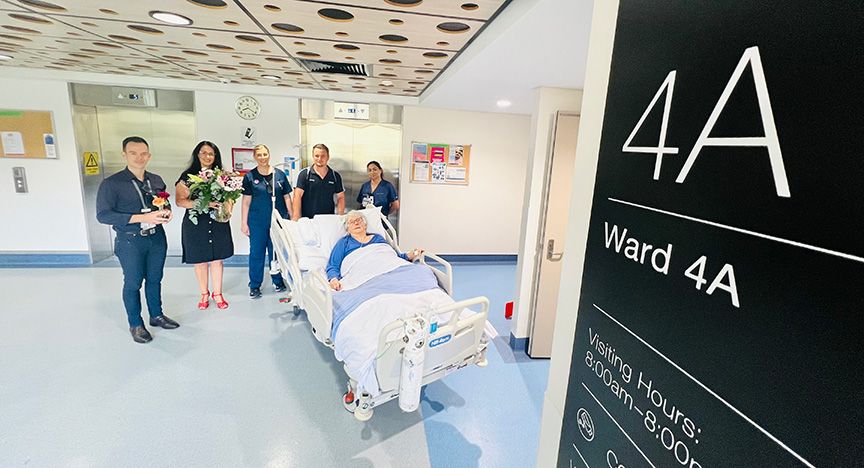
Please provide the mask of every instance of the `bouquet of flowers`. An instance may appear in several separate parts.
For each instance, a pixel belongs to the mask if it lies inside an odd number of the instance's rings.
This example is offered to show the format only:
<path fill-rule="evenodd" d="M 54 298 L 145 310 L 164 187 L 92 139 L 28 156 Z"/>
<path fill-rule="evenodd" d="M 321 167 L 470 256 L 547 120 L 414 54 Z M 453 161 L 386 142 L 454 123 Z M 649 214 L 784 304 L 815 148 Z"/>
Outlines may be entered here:
<path fill-rule="evenodd" d="M 152 203 L 159 211 L 165 210 L 169 210 L 171 206 L 169 201 L 170 193 L 163 191 L 159 191 L 153 198 Z"/>
<path fill-rule="evenodd" d="M 232 172 L 227 172 L 217 169 L 202 169 L 198 175 L 188 174 L 190 194 L 190 199 L 194 199 L 194 204 L 190 211 L 190 220 L 197 225 L 199 215 L 208 214 L 218 222 L 227 222 L 230 217 L 234 202 L 240 197 L 242 189 L 242 176 Z M 218 209 L 210 208 L 211 201 L 219 204 Z"/>

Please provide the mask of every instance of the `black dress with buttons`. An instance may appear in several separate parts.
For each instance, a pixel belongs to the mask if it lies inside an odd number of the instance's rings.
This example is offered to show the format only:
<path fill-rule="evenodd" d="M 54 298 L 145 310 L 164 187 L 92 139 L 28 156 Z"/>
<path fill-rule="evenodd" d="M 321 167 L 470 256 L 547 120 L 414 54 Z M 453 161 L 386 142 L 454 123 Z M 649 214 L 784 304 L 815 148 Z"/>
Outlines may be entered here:
<path fill-rule="evenodd" d="M 234 252 L 234 246 L 229 222 L 219 222 L 206 215 L 197 215 L 198 225 L 193 224 L 190 217 L 191 211 L 187 209 L 183 219 L 181 231 L 182 235 L 182 262 L 188 264 L 194 264 L 226 259 L 232 256 Z M 177 182 L 183 182 L 188 186 L 188 173 L 183 173 Z"/>

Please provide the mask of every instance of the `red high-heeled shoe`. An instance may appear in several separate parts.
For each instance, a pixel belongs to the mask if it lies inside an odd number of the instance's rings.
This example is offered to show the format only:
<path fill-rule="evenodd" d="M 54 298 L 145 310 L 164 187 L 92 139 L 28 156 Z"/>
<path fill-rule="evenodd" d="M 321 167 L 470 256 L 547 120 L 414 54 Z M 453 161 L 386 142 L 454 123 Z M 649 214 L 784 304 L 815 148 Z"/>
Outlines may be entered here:
<path fill-rule="evenodd" d="M 228 307 L 228 303 L 223 298 L 221 293 L 219 294 L 215 293 L 212 295 L 216 304 L 219 309 L 225 309 Z"/>
<path fill-rule="evenodd" d="M 198 304 L 198 309 L 200 310 L 204 310 L 208 308 L 209 306 L 209 298 L 210 294 L 209 291 L 206 293 L 202 294 L 201 300 Z"/>

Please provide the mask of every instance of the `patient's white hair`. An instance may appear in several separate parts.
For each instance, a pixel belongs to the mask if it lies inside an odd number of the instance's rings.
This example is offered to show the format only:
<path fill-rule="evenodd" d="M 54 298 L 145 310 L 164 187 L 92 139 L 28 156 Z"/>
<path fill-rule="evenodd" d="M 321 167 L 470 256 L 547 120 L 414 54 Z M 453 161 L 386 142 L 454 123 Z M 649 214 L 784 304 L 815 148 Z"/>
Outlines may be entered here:
<path fill-rule="evenodd" d="M 362 219 L 364 224 L 366 224 L 366 219 L 364 213 L 359 210 L 354 209 L 356 210 L 352 210 L 347 213 L 344 219 L 344 225 L 347 230 L 348 224 L 348 222 L 349 218 L 354 217 L 358 217 Z"/>

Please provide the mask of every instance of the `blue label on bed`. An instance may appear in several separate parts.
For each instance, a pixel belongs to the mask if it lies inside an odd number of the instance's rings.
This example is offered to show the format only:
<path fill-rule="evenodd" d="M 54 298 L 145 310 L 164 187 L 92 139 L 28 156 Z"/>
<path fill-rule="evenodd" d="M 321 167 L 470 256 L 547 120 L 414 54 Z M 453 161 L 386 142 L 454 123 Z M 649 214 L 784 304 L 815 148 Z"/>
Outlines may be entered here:
<path fill-rule="evenodd" d="M 434 334 L 437 330 L 438 326 L 438 323 L 436 322 L 434 323 L 432 323 L 430 327 L 430 334 Z"/>
<path fill-rule="evenodd" d="M 435 339 L 430 342 L 429 347 L 431 348 L 447 342 L 451 339 L 452 336 L 453 335 L 449 334 Z"/>

